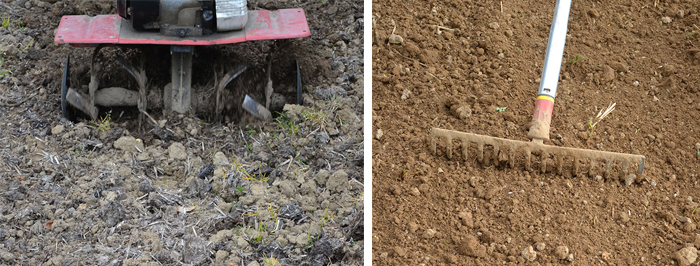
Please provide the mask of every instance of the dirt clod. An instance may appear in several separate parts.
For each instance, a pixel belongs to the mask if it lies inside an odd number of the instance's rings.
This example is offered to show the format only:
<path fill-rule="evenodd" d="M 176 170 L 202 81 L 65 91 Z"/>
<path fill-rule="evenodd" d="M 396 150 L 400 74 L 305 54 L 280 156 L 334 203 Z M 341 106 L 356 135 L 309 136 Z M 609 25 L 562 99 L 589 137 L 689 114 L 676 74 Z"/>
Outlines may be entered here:
<path fill-rule="evenodd" d="M 436 233 L 437 232 L 433 229 L 427 229 L 424 233 L 424 235 L 423 233 L 424 238 L 429 239 L 433 237 Z"/>
<path fill-rule="evenodd" d="M 545 243 L 541 242 L 539 243 L 537 243 L 536 246 L 537 251 L 543 251 L 545 249 L 546 245 Z"/>
<path fill-rule="evenodd" d="M 521 256 L 528 261 L 531 262 L 535 260 L 537 256 L 537 252 L 535 251 L 531 245 L 527 247 L 521 252 Z"/>
<path fill-rule="evenodd" d="M 677 252 L 673 254 L 673 258 L 679 265 L 683 265 L 684 266 L 693 264 L 696 260 L 698 256 L 697 253 L 697 249 L 694 247 L 686 247 L 681 249 Z"/>
<path fill-rule="evenodd" d="M 51 129 L 51 133 L 52 135 L 56 135 L 60 134 L 64 131 L 65 127 L 66 126 L 60 125 L 56 125 Z"/>
<path fill-rule="evenodd" d="M 558 259 L 562 260 L 567 259 L 567 258 L 569 255 L 569 250 L 567 246 L 558 246 L 555 250 L 555 255 Z"/>
<path fill-rule="evenodd" d="M 134 138 L 133 136 L 122 136 L 114 142 L 114 148 L 125 151 L 136 152 L 140 152 L 144 150 L 144 145 L 142 140 Z"/>

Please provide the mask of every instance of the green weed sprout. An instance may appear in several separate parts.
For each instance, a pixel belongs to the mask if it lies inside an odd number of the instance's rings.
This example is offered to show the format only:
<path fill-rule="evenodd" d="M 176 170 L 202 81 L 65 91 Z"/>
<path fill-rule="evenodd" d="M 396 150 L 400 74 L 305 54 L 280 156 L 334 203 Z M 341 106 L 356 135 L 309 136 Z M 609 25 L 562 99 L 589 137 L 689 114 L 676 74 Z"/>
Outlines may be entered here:
<path fill-rule="evenodd" d="M 584 60 L 586 58 L 578 53 L 576 56 L 568 61 L 567 60 L 567 65 L 570 65 L 578 63 Z"/>
<path fill-rule="evenodd" d="M 496 111 L 500 112 L 504 112 L 506 110 L 507 106 L 503 107 L 498 107 L 497 106 Z"/>

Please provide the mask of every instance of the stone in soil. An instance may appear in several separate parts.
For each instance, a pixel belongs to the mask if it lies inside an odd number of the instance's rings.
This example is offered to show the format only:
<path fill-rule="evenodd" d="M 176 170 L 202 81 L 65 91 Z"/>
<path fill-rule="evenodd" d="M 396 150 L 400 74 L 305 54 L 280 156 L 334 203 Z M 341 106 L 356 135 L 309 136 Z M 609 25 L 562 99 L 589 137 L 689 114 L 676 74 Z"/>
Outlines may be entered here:
<path fill-rule="evenodd" d="M 679 265 L 684 266 L 690 265 L 693 264 L 696 260 L 698 255 L 697 254 L 697 250 L 695 247 L 689 246 L 691 247 L 686 247 L 682 249 L 675 253 L 674 252 L 673 258 Z"/>
<path fill-rule="evenodd" d="M 56 135 L 60 134 L 64 131 L 65 127 L 62 125 L 57 125 L 51 129 L 51 133 L 52 135 Z"/>
<path fill-rule="evenodd" d="M 526 259 L 527 261 L 531 262 L 535 260 L 537 256 L 537 254 L 533 247 L 530 245 L 521 252 L 522 257 Z"/>
<path fill-rule="evenodd" d="M 558 259 L 562 260 L 567 259 L 567 258 L 569 255 L 569 250 L 567 246 L 558 246 L 555 250 L 555 255 Z"/>

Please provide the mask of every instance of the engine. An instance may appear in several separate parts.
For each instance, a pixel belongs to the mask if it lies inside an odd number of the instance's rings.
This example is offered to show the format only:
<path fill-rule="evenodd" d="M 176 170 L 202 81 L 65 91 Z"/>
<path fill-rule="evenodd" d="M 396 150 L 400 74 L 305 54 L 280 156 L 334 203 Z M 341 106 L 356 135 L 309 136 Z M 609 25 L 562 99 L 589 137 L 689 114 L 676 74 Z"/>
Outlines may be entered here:
<path fill-rule="evenodd" d="M 134 30 L 139 31 L 159 31 L 163 35 L 169 36 L 190 37 L 204 36 L 219 32 L 242 30 L 245 26 L 248 18 L 247 11 L 247 0 L 117 0 L 117 11 L 120 16 L 130 21 Z"/>

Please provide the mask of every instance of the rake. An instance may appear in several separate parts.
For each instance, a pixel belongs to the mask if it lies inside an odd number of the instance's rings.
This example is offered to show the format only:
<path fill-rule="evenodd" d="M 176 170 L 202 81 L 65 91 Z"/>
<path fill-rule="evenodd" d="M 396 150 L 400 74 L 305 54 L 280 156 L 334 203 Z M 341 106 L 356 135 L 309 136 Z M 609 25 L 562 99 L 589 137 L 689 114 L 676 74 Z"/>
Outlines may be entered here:
<path fill-rule="evenodd" d="M 476 144 L 476 154 L 478 162 L 485 164 L 490 160 L 484 156 L 484 146 L 489 145 L 493 150 L 492 155 L 493 163 L 496 167 L 503 161 L 507 161 L 511 168 L 515 168 L 515 157 L 517 152 L 524 154 L 524 166 L 526 170 L 532 171 L 532 153 L 540 154 L 540 172 L 544 174 L 547 170 L 548 162 L 550 155 L 554 156 L 557 175 L 562 175 L 565 158 L 573 158 L 572 175 L 577 176 L 581 167 L 581 159 L 588 159 L 588 176 L 593 175 L 596 166 L 603 162 L 605 163 L 604 175 L 606 179 L 610 177 L 614 162 L 621 163 L 620 179 L 633 180 L 642 175 L 645 160 L 645 156 L 593 150 L 544 145 L 549 141 L 549 132 L 553 108 L 566 38 L 567 26 L 571 4 L 571 0 L 558 0 L 556 6 L 548 43 L 540 86 L 535 104 L 534 113 L 528 135 L 533 140 L 529 142 L 513 140 L 436 128 L 430 129 L 430 148 L 435 156 L 437 152 L 437 137 L 446 139 L 446 155 L 451 160 L 453 156 L 453 140 L 461 141 L 462 158 L 467 162 L 470 142 Z M 631 164 L 638 164 L 637 175 L 627 173 Z"/>

